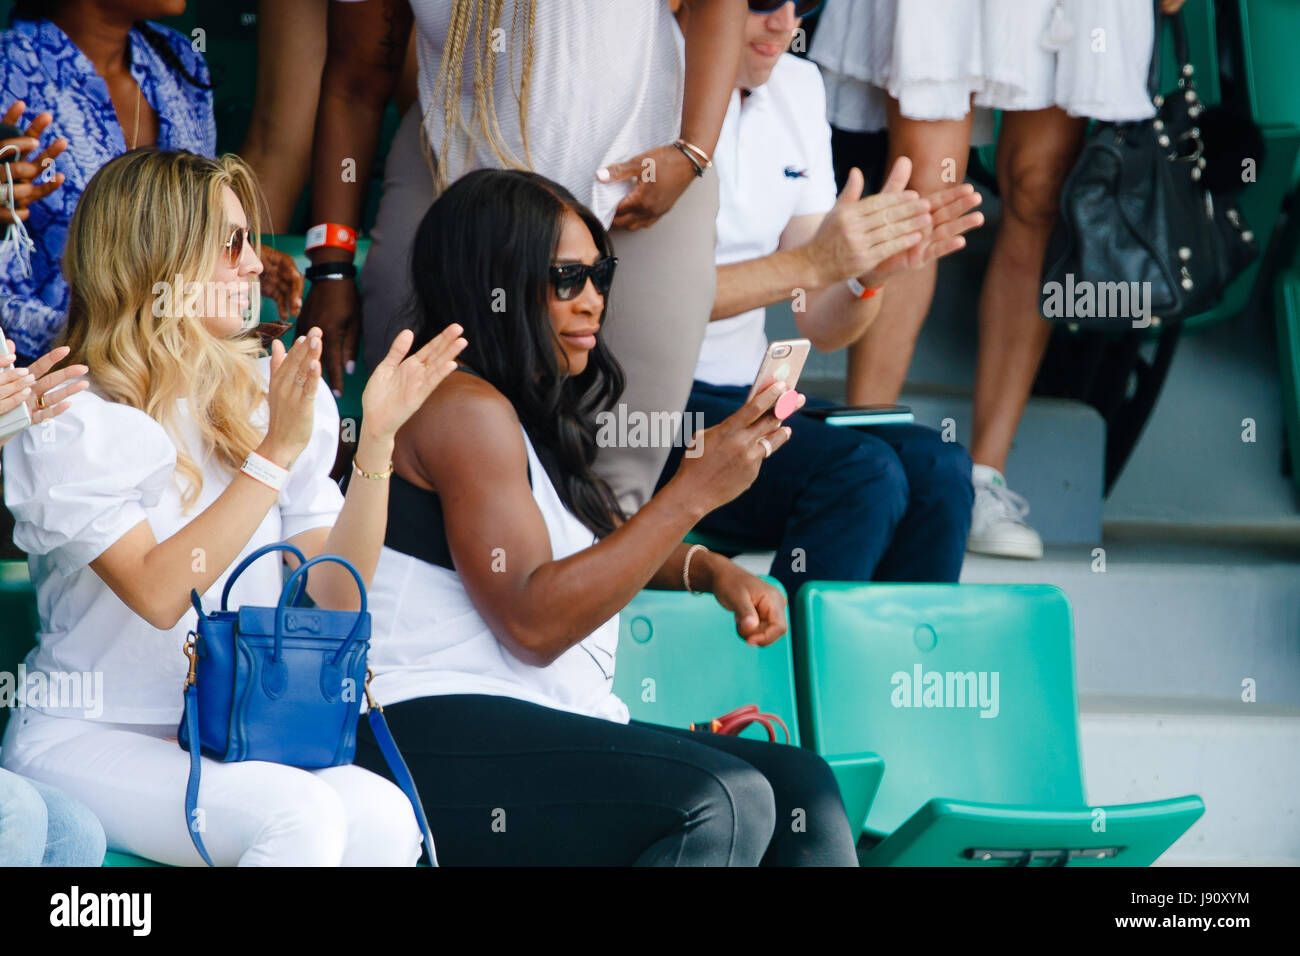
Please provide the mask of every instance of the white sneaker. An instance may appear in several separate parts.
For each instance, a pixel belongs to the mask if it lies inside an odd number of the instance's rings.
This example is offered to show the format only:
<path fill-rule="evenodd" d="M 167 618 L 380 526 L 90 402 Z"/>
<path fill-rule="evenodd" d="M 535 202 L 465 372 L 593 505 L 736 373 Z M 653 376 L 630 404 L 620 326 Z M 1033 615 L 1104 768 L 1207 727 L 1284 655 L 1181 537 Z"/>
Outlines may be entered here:
<path fill-rule="evenodd" d="M 1043 554 L 1042 538 L 1023 520 L 1030 510 L 1026 499 L 1007 488 L 1003 474 L 990 466 L 975 464 L 972 469 L 974 500 L 971 527 L 967 544 L 967 551 L 1002 557 L 1029 559 L 1041 559 Z"/>

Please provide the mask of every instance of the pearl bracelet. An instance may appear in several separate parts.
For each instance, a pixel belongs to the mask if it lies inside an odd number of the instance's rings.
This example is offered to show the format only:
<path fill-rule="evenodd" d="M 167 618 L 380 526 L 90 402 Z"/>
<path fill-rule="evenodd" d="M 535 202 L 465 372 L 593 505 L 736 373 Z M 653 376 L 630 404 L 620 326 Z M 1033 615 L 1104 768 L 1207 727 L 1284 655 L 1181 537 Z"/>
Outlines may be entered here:
<path fill-rule="evenodd" d="M 703 544 L 692 544 L 685 556 L 683 567 L 683 578 L 684 588 L 687 592 L 694 593 L 701 593 L 695 591 L 691 586 L 689 579 L 689 571 L 691 560 L 697 551 L 709 551 Z"/>

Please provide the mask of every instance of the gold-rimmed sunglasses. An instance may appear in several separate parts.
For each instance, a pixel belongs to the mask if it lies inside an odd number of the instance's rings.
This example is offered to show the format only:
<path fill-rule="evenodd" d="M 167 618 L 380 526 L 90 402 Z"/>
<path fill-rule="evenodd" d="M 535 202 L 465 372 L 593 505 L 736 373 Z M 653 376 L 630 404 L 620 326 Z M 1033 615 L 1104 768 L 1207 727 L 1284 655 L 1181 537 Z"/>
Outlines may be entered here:
<path fill-rule="evenodd" d="M 255 236 L 248 227 L 236 227 L 224 245 L 229 266 L 233 268 L 237 267 L 242 255 L 245 245 L 255 249 Z"/>

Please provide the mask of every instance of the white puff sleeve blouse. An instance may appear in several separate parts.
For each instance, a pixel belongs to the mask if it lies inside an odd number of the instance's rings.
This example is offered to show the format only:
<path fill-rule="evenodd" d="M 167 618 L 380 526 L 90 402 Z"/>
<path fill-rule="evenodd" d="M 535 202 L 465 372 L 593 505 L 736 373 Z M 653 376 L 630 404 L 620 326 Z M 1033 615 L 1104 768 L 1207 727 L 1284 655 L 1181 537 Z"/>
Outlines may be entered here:
<path fill-rule="evenodd" d="M 53 715 L 152 725 L 176 724 L 182 712 L 182 691 L 187 665 L 182 646 L 197 617 L 190 609 L 172 629 L 155 629 L 120 600 L 88 565 L 140 522 L 147 521 L 157 542 L 173 536 L 224 492 L 235 476 L 201 452 L 193 419 L 183 418 L 180 439 L 203 471 L 204 483 L 199 499 L 187 510 L 181 506 L 182 479 L 176 476 L 177 445 L 161 424 L 137 409 L 105 400 L 91 389 L 72 397 L 68 411 L 15 437 L 3 448 L 5 502 L 15 517 L 14 542 L 27 553 L 40 616 L 39 643 L 25 661 L 31 686 L 102 686 L 98 699 L 62 699 L 52 692 L 25 705 Z M 253 550 L 315 528 L 332 526 L 342 506 L 342 492 L 328 475 L 337 450 L 339 420 L 334 400 L 323 380 L 316 393 L 314 430 L 307 449 L 293 465 L 277 506 L 270 510 L 239 555 L 202 597 L 205 609 L 216 609 L 229 571 Z M 278 601 L 282 579 L 280 561 L 269 555 L 252 565 L 232 588 L 231 607 L 249 604 L 272 606 Z M 269 361 L 261 360 L 263 376 L 269 373 Z M 205 560 L 200 547 L 191 559 Z"/>

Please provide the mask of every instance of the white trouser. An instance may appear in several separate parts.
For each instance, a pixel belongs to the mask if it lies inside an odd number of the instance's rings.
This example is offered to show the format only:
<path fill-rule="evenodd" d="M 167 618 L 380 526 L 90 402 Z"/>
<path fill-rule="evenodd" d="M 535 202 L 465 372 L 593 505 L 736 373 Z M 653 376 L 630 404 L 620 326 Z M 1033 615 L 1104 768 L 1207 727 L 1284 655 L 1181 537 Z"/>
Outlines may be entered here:
<path fill-rule="evenodd" d="M 420 833 L 409 801 L 397 786 L 377 775 L 352 764 L 312 771 L 261 761 L 225 763 L 203 758 L 199 802 L 204 843 L 216 866 L 414 866 L 420 852 Z M 189 755 L 175 743 L 175 728 L 120 724 L 50 716 L 26 708 L 12 711 L 0 758 L 5 768 L 59 788 L 85 803 L 102 821 L 109 847 L 172 865 L 203 865 L 187 831 L 184 797 L 189 770 Z"/>

